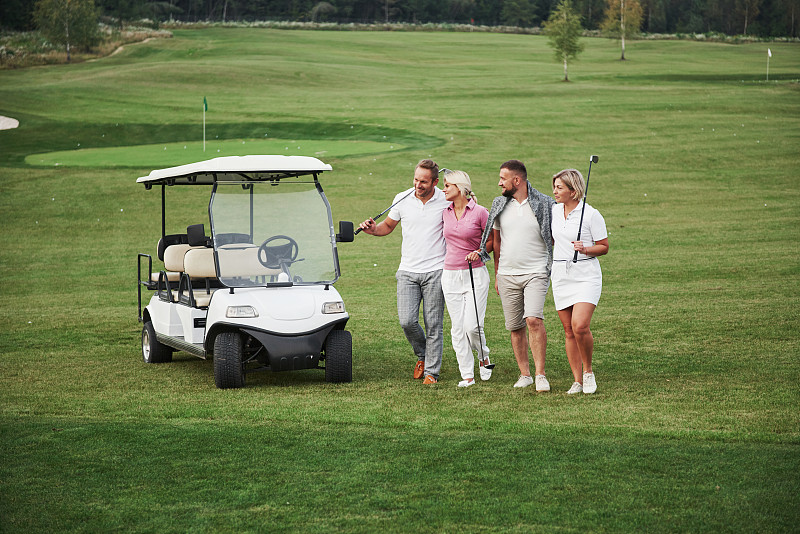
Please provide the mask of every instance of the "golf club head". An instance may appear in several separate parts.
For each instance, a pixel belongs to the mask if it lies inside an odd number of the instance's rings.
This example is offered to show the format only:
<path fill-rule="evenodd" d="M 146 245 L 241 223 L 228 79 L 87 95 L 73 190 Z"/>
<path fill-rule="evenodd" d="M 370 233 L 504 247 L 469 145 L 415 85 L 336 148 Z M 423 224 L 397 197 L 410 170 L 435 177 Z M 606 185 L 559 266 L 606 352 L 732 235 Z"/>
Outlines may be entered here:
<path fill-rule="evenodd" d="M 590 158 L 590 162 L 593 163 L 597 163 L 599 159 L 600 158 L 596 155 L 591 155 Z"/>
<path fill-rule="evenodd" d="M 450 169 L 444 168 L 440 168 L 439 173 L 440 174 L 444 173 L 448 173 L 451 172 Z"/>

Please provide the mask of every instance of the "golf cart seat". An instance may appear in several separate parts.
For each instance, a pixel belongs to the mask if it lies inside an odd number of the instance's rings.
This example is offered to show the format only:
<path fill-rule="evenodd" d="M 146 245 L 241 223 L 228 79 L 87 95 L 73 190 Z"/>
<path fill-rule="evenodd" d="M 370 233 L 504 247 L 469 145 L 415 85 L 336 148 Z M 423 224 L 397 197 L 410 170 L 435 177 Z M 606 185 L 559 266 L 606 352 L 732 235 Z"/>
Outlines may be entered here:
<path fill-rule="evenodd" d="M 158 273 L 151 273 L 151 280 L 155 285 L 160 297 L 164 300 L 178 302 L 181 297 L 181 282 L 185 269 L 184 258 L 187 252 L 194 249 L 211 250 L 206 248 L 209 244 L 209 239 L 205 236 L 203 224 L 187 226 L 187 234 L 173 234 L 160 238 L 158 246 L 158 256 L 164 263 L 164 270 Z M 173 292 L 176 283 L 178 283 L 178 293 Z"/>
<path fill-rule="evenodd" d="M 169 282 L 178 282 L 182 269 L 182 255 L 188 247 L 188 238 L 187 234 L 170 234 L 159 239 L 157 246 L 157 256 L 160 261 L 165 261 L 165 254 L 168 248 L 182 244 L 183 248 L 175 249 L 170 252 L 170 266 L 181 265 L 180 270 L 174 270 L 165 265 L 165 269 L 166 277 Z M 151 272 L 150 280 L 153 285 L 159 281 L 160 272 Z"/>
<path fill-rule="evenodd" d="M 204 308 L 208 306 L 215 289 L 211 287 L 213 282 L 217 282 L 213 248 L 193 248 L 187 251 L 183 261 L 185 274 L 179 289 L 179 300 L 195 307 Z M 192 287 L 192 280 L 204 279 L 205 283 L 205 289 L 195 291 Z"/>
<path fill-rule="evenodd" d="M 183 271 L 193 279 L 216 278 L 216 271 L 214 259 L 214 252 L 212 248 L 191 248 L 185 254 L 183 260 Z"/>
<path fill-rule="evenodd" d="M 153 273 L 155 276 L 156 288 L 160 297 L 164 300 L 175 302 L 178 300 L 178 295 L 172 291 L 175 287 L 173 283 L 179 281 L 184 272 L 184 255 L 192 248 L 187 244 L 179 244 L 169 246 L 165 249 L 163 258 L 164 264 L 164 270 L 158 273 Z"/>
<path fill-rule="evenodd" d="M 193 247 L 210 247 L 212 246 L 209 238 L 205 235 L 204 226 L 203 224 L 195 224 L 187 227 L 187 243 Z"/>

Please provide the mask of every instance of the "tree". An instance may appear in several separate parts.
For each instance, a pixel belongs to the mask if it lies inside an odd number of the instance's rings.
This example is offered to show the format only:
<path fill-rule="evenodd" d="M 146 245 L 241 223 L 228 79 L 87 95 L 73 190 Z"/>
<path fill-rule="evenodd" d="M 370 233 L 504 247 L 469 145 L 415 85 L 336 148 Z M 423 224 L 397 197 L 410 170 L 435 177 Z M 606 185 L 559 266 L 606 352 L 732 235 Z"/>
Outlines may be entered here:
<path fill-rule="evenodd" d="M 71 60 L 71 46 L 87 48 L 97 43 L 99 36 L 97 11 L 94 4 L 94 0 L 38 0 L 34 12 L 34 19 L 38 28 L 45 37 L 54 43 L 66 45 L 67 61 Z"/>
<path fill-rule="evenodd" d="M 747 35 L 748 24 L 759 15 L 760 7 L 760 0 L 737 0 L 735 4 L 735 10 L 738 15 L 740 20 L 743 20 L 743 35 Z"/>
<path fill-rule="evenodd" d="M 563 62 L 564 68 L 564 81 L 568 82 L 568 60 L 576 59 L 578 54 L 584 50 L 584 44 L 579 41 L 583 30 L 580 19 L 580 15 L 575 11 L 570 0 L 561 0 L 543 27 L 548 38 L 549 45 L 553 48 L 556 61 Z"/>
<path fill-rule="evenodd" d="M 335 14 L 337 10 L 335 6 L 330 3 L 325 1 L 321 1 L 315 5 L 311 12 L 311 18 L 312 22 L 325 21 L 329 15 Z"/>
<path fill-rule="evenodd" d="M 607 0 L 607 6 L 604 19 L 601 25 L 602 32 L 612 37 L 621 39 L 621 60 L 625 61 L 625 39 L 639 33 L 642 20 L 642 8 L 639 0 Z"/>
<path fill-rule="evenodd" d="M 501 21 L 504 25 L 511 26 L 525 27 L 532 26 L 536 18 L 535 7 L 530 0 L 505 0 L 501 13 Z"/>

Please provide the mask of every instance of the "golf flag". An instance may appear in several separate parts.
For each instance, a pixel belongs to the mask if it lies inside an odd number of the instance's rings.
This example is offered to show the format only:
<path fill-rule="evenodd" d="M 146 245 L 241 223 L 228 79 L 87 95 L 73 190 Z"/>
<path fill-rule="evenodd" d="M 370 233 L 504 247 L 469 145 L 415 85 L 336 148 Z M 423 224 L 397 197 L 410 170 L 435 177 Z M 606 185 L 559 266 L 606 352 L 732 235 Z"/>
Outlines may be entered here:
<path fill-rule="evenodd" d="M 769 81 L 769 65 L 770 59 L 772 56 L 771 50 L 772 49 L 768 48 L 768 57 L 767 62 L 766 77 L 766 81 Z"/>
<path fill-rule="evenodd" d="M 207 111 L 208 109 L 206 97 L 204 95 L 203 108 L 204 106 L 204 111 Z"/>

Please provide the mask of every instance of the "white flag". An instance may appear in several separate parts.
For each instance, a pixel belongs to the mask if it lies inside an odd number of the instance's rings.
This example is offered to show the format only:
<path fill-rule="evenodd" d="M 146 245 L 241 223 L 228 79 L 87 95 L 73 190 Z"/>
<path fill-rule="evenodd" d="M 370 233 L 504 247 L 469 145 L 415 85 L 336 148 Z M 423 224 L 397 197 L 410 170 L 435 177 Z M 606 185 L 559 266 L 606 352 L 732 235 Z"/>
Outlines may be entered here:
<path fill-rule="evenodd" d="M 768 57 L 770 57 L 771 59 L 772 55 L 771 51 L 768 47 Z"/>

